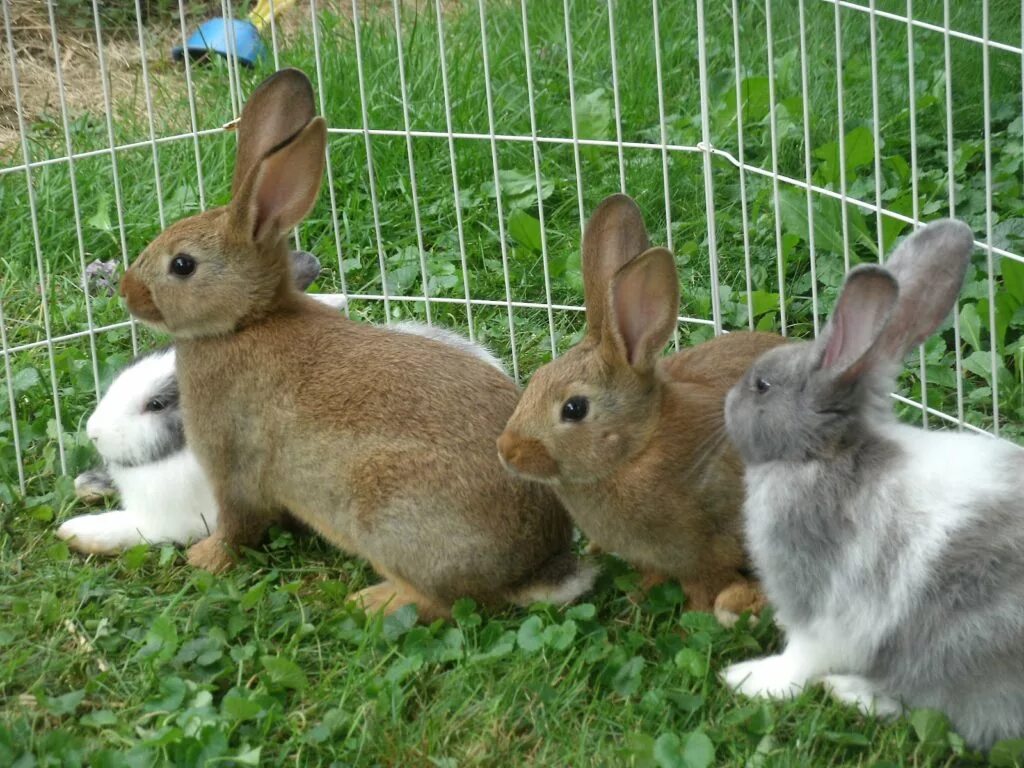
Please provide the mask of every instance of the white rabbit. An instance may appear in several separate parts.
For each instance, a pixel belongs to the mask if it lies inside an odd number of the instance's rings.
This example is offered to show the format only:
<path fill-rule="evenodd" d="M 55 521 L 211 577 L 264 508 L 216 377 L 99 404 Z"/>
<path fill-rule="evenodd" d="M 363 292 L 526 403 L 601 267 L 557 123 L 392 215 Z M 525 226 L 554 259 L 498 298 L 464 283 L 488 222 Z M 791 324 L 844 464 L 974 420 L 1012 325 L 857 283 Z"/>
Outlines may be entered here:
<path fill-rule="evenodd" d="M 983 436 L 921 430 L 894 420 L 889 395 L 904 355 L 934 332 L 956 302 L 973 246 L 971 229 L 952 220 L 927 225 L 904 242 L 884 267 L 863 265 L 851 271 L 827 327 L 816 341 L 789 345 L 764 354 L 726 398 L 727 433 L 747 464 L 745 518 L 750 553 L 788 641 L 782 654 L 732 665 L 723 672 L 726 684 L 749 696 L 789 697 L 817 680 L 839 699 L 880 714 L 896 714 L 905 706 L 942 709 L 969 744 L 985 749 L 1000 739 L 1024 736 L 1024 449 Z"/>

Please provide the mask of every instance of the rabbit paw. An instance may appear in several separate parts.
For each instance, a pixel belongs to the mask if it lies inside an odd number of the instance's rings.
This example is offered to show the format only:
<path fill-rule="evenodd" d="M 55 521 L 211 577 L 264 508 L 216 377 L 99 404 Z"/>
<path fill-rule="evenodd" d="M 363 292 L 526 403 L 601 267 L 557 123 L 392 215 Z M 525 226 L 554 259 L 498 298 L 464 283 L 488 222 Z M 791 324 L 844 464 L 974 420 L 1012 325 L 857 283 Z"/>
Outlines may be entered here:
<path fill-rule="evenodd" d="M 221 573 L 234 565 L 234 559 L 228 548 L 227 544 L 221 536 L 215 533 L 191 546 L 187 553 L 187 558 L 190 565 L 206 570 L 212 573 Z"/>
<path fill-rule="evenodd" d="M 101 468 L 82 472 L 74 479 L 75 496 L 85 504 L 98 504 L 117 494 L 117 489 L 111 476 L 105 469 Z"/>
<path fill-rule="evenodd" d="M 833 698 L 842 703 L 856 707 L 864 715 L 874 715 L 881 718 L 892 718 L 901 715 L 903 708 L 900 702 L 881 692 L 868 679 L 855 675 L 834 675 L 826 675 L 821 682 Z"/>
<path fill-rule="evenodd" d="M 805 681 L 803 677 L 794 675 L 792 660 L 779 655 L 730 665 L 722 672 L 722 679 L 728 687 L 745 696 L 756 698 L 793 698 L 801 692 Z"/>
<path fill-rule="evenodd" d="M 742 614 L 748 611 L 752 614 L 751 624 L 756 624 L 758 615 L 766 604 L 766 600 L 757 582 L 741 581 L 730 585 L 717 595 L 714 604 L 714 615 L 721 625 L 727 628 L 733 627 Z"/>
<path fill-rule="evenodd" d="M 84 554 L 113 554 L 144 541 L 134 521 L 128 513 L 121 511 L 114 511 L 98 514 L 77 516 L 66 521 L 58 528 L 56 535 L 61 539 L 67 541 L 70 548 Z"/>

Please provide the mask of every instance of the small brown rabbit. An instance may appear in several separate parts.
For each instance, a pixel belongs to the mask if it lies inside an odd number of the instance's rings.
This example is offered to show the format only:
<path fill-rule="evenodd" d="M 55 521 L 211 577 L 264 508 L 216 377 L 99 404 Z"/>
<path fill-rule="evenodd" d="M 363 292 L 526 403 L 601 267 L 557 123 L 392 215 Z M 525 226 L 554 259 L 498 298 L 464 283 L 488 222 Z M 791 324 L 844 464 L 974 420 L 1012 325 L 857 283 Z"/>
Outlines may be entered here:
<path fill-rule="evenodd" d="M 724 396 L 760 353 L 785 341 L 780 337 L 764 333 L 734 332 L 664 358 L 660 356 L 676 327 L 679 298 L 678 278 L 672 254 L 664 248 L 651 248 L 639 207 L 626 195 L 613 195 L 600 204 L 585 229 L 582 260 L 588 333 L 582 342 L 535 373 L 497 445 L 503 462 L 514 473 L 552 486 L 594 548 L 615 552 L 640 570 L 645 588 L 671 577 L 681 581 L 692 609 L 713 610 L 722 622 L 733 620 L 744 610 L 758 611 L 764 602 L 758 585 L 745 577 L 748 561 L 743 547 L 741 509 L 744 493 L 742 464 L 724 434 Z"/>
<path fill-rule="evenodd" d="M 190 563 L 216 572 L 230 565 L 233 547 L 258 544 L 269 525 L 287 511 L 342 549 L 366 558 L 385 580 L 357 595 L 367 608 L 390 610 L 416 603 L 422 620 L 447 615 L 454 600 L 467 595 L 485 604 L 570 601 L 592 585 L 593 571 L 572 553 L 572 523 L 551 490 L 508 476 L 494 454 L 494 442 L 518 401 L 515 383 L 492 366 L 449 344 L 351 321 L 297 291 L 289 274 L 287 234 L 307 215 L 318 194 L 325 163 L 326 123 L 316 116 L 310 82 L 299 70 L 284 70 L 263 81 L 246 103 L 238 129 L 238 153 L 230 204 L 174 224 L 149 245 L 126 274 L 120 288 L 134 317 L 174 335 L 187 438 L 209 477 L 220 510 L 217 530 L 189 550 Z"/>

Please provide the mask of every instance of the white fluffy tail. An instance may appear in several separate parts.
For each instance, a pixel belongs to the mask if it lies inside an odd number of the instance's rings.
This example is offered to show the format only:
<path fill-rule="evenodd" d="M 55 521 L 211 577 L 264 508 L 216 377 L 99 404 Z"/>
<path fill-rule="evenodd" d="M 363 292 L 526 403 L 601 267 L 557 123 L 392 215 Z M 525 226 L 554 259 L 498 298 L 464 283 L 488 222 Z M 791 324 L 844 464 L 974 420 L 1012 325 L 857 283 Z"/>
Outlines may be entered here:
<path fill-rule="evenodd" d="M 556 556 L 543 565 L 527 582 L 511 592 L 509 596 L 510 601 L 524 607 L 536 602 L 544 602 L 562 606 L 571 603 L 592 589 L 598 573 L 598 568 L 594 562 L 588 558 L 582 558 L 573 553 L 565 552 Z"/>

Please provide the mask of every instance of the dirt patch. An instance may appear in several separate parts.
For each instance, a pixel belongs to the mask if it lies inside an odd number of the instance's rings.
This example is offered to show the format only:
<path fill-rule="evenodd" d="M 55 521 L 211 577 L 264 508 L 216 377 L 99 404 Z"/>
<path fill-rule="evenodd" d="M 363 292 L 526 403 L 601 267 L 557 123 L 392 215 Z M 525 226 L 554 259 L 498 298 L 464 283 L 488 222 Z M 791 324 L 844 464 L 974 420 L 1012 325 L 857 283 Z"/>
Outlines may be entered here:
<path fill-rule="evenodd" d="M 141 118 L 147 114 L 142 79 L 143 54 L 154 100 L 183 95 L 187 87 L 181 66 L 170 62 L 169 49 L 182 41 L 177 3 L 160 0 L 143 1 L 143 35 L 141 45 L 133 1 L 127 0 L 103 4 L 100 13 L 103 56 L 114 114 L 134 113 Z M 44 118 L 62 126 L 59 82 L 54 50 L 54 34 L 46 3 L 39 0 L 7 0 L 23 119 L 26 125 Z M 64 10 L 58 2 L 56 26 L 57 49 L 69 121 L 84 113 L 101 114 L 105 112 L 104 84 L 101 75 L 100 52 L 90 3 L 69 4 Z M 20 132 L 5 28 L 0 31 L 0 163 L 21 162 Z M 278 19 L 279 44 L 309 21 L 309 2 L 301 0 Z M 203 19 L 220 15 L 220 0 L 187 3 L 186 29 L 191 33 Z"/>

